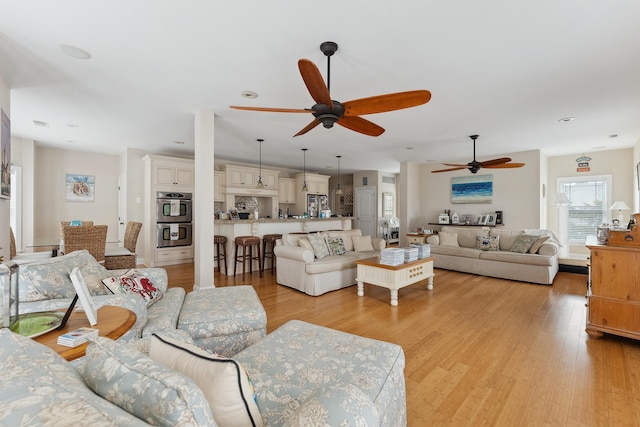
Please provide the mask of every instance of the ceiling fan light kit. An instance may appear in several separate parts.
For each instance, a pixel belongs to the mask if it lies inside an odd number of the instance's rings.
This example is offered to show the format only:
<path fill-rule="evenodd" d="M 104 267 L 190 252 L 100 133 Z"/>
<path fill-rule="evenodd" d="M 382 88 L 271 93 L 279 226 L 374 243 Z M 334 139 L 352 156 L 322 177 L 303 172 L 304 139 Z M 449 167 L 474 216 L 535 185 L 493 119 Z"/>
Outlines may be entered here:
<path fill-rule="evenodd" d="M 511 158 L 506 157 L 494 159 L 482 162 L 478 162 L 476 159 L 476 141 L 479 135 L 471 135 L 470 137 L 473 142 L 473 160 L 466 164 L 458 164 L 442 163 L 446 166 L 450 166 L 451 168 L 431 171 L 432 173 L 436 173 L 453 171 L 467 169 L 472 173 L 475 174 L 482 168 L 519 168 L 524 166 L 524 163 L 511 163 Z"/>
<path fill-rule="evenodd" d="M 320 44 L 320 49 L 327 58 L 327 77 L 325 83 L 317 66 L 311 61 L 307 59 L 300 59 L 297 64 L 303 80 L 309 92 L 315 103 L 311 108 L 303 109 L 229 106 L 233 109 L 268 112 L 301 113 L 311 113 L 315 119 L 293 136 L 295 137 L 305 134 L 320 124 L 325 128 L 332 128 L 336 123 L 346 128 L 365 135 L 378 136 L 385 132 L 385 129 L 372 122 L 361 117 L 361 115 L 372 114 L 410 108 L 427 103 L 431 98 L 431 93 L 427 90 L 418 90 L 381 95 L 349 101 L 342 103 L 331 98 L 330 89 L 330 59 L 339 48 L 336 42 L 327 41 Z"/>

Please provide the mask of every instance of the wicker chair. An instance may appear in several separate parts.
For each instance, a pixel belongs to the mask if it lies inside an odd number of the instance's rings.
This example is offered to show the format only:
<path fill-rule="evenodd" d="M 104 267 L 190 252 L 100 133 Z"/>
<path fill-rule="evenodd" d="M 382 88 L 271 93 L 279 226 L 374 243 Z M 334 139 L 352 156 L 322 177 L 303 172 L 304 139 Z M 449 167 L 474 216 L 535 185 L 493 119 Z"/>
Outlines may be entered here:
<path fill-rule="evenodd" d="M 105 259 L 105 254 L 106 238 L 108 225 L 100 225 L 92 226 L 84 225 L 82 226 L 63 226 L 63 231 L 65 250 L 67 254 L 77 250 L 85 249 L 100 263 L 104 263 Z"/>
<path fill-rule="evenodd" d="M 142 223 L 129 221 L 127 225 L 124 237 L 124 244 L 122 247 L 112 248 L 107 248 L 105 255 L 105 267 L 110 270 L 116 269 L 135 268 L 136 266 L 136 248 L 138 236 L 142 226 Z"/>
<path fill-rule="evenodd" d="M 64 254 L 65 253 L 64 242 L 64 236 L 63 229 L 65 226 L 69 226 L 71 225 L 71 221 L 61 221 L 60 224 L 60 239 L 59 250 L 60 254 Z M 93 221 L 81 221 L 82 226 L 94 226 Z"/>
<path fill-rule="evenodd" d="M 53 257 L 51 251 L 44 252 L 22 253 L 18 254 L 17 251 L 15 237 L 14 232 L 10 226 L 10 260 L 14 262 L 19 265 L 26 264 L 42 260 Z"/>

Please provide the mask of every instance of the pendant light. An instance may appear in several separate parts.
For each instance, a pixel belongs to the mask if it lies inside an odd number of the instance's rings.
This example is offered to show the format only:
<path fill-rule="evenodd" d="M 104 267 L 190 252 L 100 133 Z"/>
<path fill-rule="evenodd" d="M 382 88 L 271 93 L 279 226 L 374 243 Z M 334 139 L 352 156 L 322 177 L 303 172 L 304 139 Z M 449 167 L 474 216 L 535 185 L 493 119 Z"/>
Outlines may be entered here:
<path fill-rule="evenodd" d="M 342 195 L 343 193 L 343 191 L 341 187 L 340 172 L 340 160 L 341 156 L 339 155 L 337 156 L 336 156 L 338 160 L 338 182 L 337 187 L 335 193 L 337 195 Z"/>
<path fill-rule="evenodd" d="M 304 178 L 303 185 L 301 191 L 304 192 L 308 192 L 308 189 L 306 177 L 306 152 L 308 149 L 306 148 L 301 149 L 303 152 L 303 166 Z"/>
<path fill-rule="evenodd" d="M 261 150 L 263 139 L 257 139 L 260 145 L 260 153 L 259 168 L 260 166 L 259 173 L 259 178 L 257 183 L 256 186 L 257 189 L 263 189 L 264 187 L 264 185 L 262 181 L 261 159 L 261 156 L 262 150 Z"/>

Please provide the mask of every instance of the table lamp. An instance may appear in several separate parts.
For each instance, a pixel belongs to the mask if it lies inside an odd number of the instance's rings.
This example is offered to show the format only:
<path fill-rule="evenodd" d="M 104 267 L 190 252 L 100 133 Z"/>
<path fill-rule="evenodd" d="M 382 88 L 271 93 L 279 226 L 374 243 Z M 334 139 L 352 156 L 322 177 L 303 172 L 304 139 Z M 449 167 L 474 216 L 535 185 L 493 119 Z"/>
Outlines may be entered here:
<path fill-rule="evenodd" d="M 609 209 L 609 210 L 618 212 L 618 224 L 622 226 L 624 218 L 621 210 L 629 210 L 631 209 L 625 202 L 621 201 L 616 201 Z"/>

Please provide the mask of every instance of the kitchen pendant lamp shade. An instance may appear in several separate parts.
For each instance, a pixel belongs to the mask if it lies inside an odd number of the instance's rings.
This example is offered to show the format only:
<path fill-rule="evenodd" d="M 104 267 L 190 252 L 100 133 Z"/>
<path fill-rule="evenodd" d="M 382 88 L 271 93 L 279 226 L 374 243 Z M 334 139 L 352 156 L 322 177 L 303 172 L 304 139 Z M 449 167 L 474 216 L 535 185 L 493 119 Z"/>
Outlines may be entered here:
<path fill-rule="evenodd" d="M 343 191 L 341 187 L 340 172 L 340 160 L 341 156 L 339 155 L 337 156 L 336 156 L 338 160 L 338 182 L 337 187 L 335 193 L 337 195 L 342 195 L 343 193 Z"/>
<path fill-rule="evenodd" d="M 265 187 L 262 181 L 262 177 L 261 162 L 262 145 L 263 139 L 256 139 L 259 143 L 260 147 L 259 151 L 260 155 L 259 160 L 259 172 L 258 181 L 256 185 L 257 190 L 258 189 L 262 189 Z"/>
<path fill-rule="evenodd" d="M 303 185 L 301 189 L 302 192 L 308 192 L 308 189 L 306 177 L 306 151 L 309 149 L 305 148 L 304 148 L 300 150 L 304 151 L 303 152 L 303 170 L 304 176 L 303 181 Z"/>

